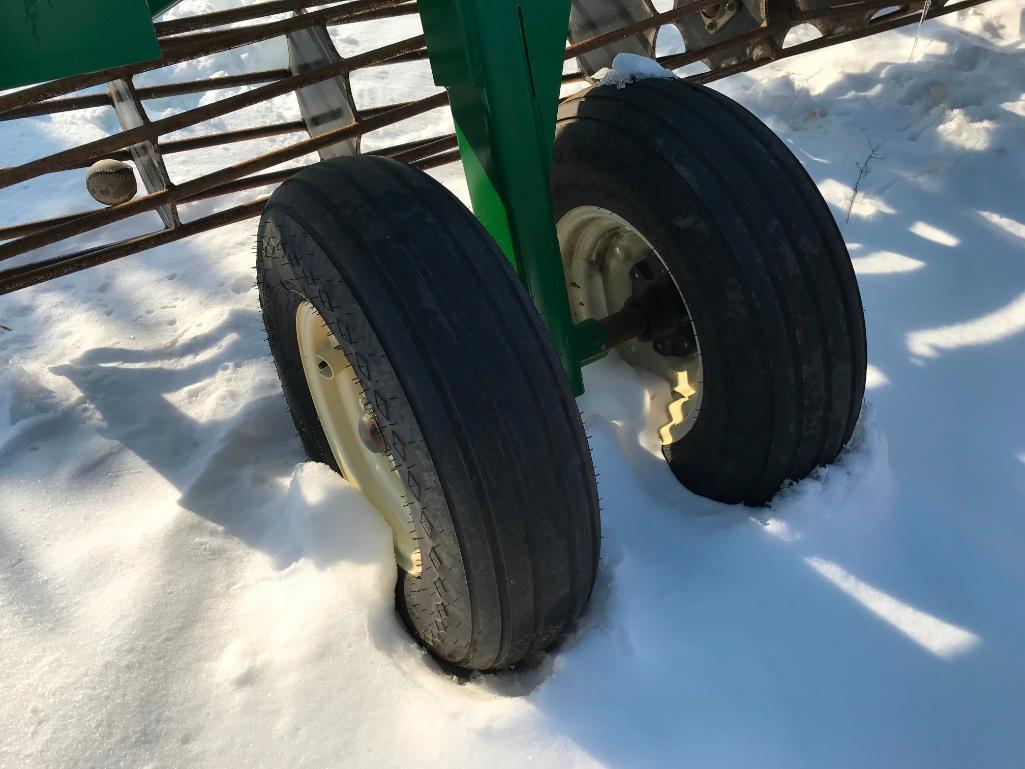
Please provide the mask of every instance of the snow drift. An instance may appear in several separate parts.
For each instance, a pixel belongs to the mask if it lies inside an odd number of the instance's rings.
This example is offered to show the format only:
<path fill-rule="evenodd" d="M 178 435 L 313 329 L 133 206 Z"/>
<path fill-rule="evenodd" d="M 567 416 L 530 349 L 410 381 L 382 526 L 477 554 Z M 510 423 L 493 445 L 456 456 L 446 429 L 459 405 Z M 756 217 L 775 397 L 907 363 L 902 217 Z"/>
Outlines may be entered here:
<path fill-rule="evenodd" d="M 853 442 L 836 465 L 781 493 L 767 510 L 726 507 L 689 495 L 675 482 L 653 443 L 651 383 L 613 358 L 587 369 L 582 409 L 591 437 L 604 514 L 603 561 L 592 606 L 575 636 L 525 670 L 459 681 L 443 673 L 404 633 L 392 610 L 394 575 L 387 529 L 358 494 L 325 467 L 304 463 L 267 356 L 253 283 L 251 221 L 1 299 L 0 434 L 0 767 L 288 766 L 855 767 L 1019 766 L 1025 751 L 1025 518 L 1025 417 L 1020 394 L 1025 375 L 1025 45 L 1020 4 L 1005 0 L 926 25 L 911 64 L 912 29 L 778 63 L 717 85 L 768 122 L 800 156 L 840 220 L 862 282 L 870 338 L 869 404 Z M 88 110 L 0 126 L 0 166 L 113 129 L 111 113 Z M 87 201 L 80 175 L 69 173 L 0 193 L 0 221 L 7 223 Z M 284 50 L 264 46 L 187 65 L 197 77 L 278 64 Z M 367 75 L 355 85 L 362 99 L 430 86 L 422 68 L 401 78 Z M 251 109 L 246 121 L 295 119 L 295 103 L 284 97 Z M 409 33 L 389 23 L 346 31 L 362 38 Z M 171 176 L 203 173 L 203 161 L 177 169 L 169 157 Z M 878 156 L 852 193 L 871 146 Z M 441 176 L 466 198 L 457 170 Z M 211 5 L 187 0 L 182 12 Z"/>

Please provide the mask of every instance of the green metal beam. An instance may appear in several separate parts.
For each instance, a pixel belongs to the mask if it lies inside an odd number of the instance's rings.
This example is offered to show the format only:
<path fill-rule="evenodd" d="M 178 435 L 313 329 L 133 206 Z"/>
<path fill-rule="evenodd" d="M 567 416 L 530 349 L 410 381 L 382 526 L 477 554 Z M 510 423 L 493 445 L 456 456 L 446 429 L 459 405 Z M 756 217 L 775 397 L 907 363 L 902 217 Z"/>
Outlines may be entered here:
<path fill-rule="evenodd" d="M 161 54 L 151 19 L 151 8 L 144 0 L 1 0 L 0 12 L 0 90 L 137 62 L 158 60 Z"/>
<path fill-rule="evenodd" d="M 595 322 L 575 329 L 570 311 L 549 190 L 552 148 L 571 0 L 420 0 L 419 6 L 435 81 L 448 90 L 470 194 L 475 212 L 521 276 L 548 329 L 575 394 L 583 391 L 580 364 L 601 354 L 603 335 Z"/>

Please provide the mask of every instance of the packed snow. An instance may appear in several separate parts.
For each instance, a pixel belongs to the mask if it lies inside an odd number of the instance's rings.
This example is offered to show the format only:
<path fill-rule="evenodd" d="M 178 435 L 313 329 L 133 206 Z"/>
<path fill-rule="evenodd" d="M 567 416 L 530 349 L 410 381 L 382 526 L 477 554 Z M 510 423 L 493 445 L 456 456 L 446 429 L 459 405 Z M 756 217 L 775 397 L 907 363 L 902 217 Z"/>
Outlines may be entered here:
<path fill-rule="evenodd" d="M 672 71 L 666 69 L 653 59 L 635 54 L 623 52 L 616 55 L 613 59 L 612 66 L 605 70 L 601 78 L 597 78 L 602 86 L 613 85 L 619 88 L 623 88 L 630 83 L 648 79 L 672 79 L 676 77 Z"/>
<path fill-rule="evenodd" d="M 612 357 L 587 369 L 581 406 L 590 434 L 603 504 L 603 557 L 594 599 L 579 629 L 565 644 L 525 670 L 459 680 L 444 674 L 405 633 L 392 610 L 394 572 L 388 530 L 358 493 L 325 467 L 304 462 L 269 360 L 253 283 L 254 219 L 0 299 L 0 413 L 0 768 L 83 767 L 636 767 L 1020 767 L 1025 761 L 1025 175 L 1025 17 L 1021 3 L 1001 0 L 924 24 L 912 63 L 913 27 L 789 60 L 715 84 L 765 120 L 790 145 L 822 190 L 849 244 L 864 296 L 870 341 L 869 400 L 853 443 L 835 465 L 780 493 L 768 509 L 729 507 L 696 497 L 677 485 L 655 446 L 652 382 Z M 0 125 L 0 167 L 115 131 L 113 111 L 93 109 Z M 0 226 L 91 206 L 79 171 L 0 191 Z M 362 103 L 387 103 L 434 88 L 424 67 L 404 65 L 361 73 L 354 84 Z M 182 65 L 174 76 L 209 76 L 282 65 L 284 49 L 271 43 Z M 189 178 L 253 153 L 253 143 L 167 157 L 172 177 Z M 372 41 L 401 39 L 415 32 L 415 19 L 342 28 L 335 38 L 343 53 Z M 191 133 L 297 119 L 293 97 L 281 97 Z M 149 103 L 157 115 L 221 98 L 223 92 Z M 443 110 L 424 117 L 413 136 L 443 129 L 448 118 Z M 175 14 L 226 6 L 228 0 L 186 0 Z M 458 167 L 438 175 L 466 199 Z M 201 202 L 185 211 L 191 218 L 214 209 Z M 678 50 L 679 40 L 665 34 L 661 51 Z M 398 133 L 383 132 L 368 143 L 396 141 Z M 125 222 L 118 237 L 143 229 Z"/>

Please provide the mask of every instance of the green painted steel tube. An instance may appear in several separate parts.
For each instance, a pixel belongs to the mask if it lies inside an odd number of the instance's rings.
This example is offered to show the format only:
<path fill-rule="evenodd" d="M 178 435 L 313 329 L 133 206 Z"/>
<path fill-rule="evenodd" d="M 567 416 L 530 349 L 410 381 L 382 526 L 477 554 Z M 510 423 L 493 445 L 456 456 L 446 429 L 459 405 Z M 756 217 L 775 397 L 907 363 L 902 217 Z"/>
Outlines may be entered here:
<path fill-rule="evenodd" d="M 605 348 L 597 323 L 574 329 L 566 288 L 549 190 L 552 147 L 571 0 L 420 0 L 419 6 L 435 81 L 448 90 L 471 198 L 475 212 L 520 274 L 548 329 L 575 394 L 582 393 L 581 362 L 595 358 Z"/>
<path fill-rule="evenodd" d="M 150 5 L 144 0 L 46 0 L 3 0 L 0 4 L 0 35 L 4 41 L 0 49 L 0 90 L 160 58 L 161 52 L 152 23 Z M 156 3 L 165 7 L 173 3 L 169 1 Z"/>

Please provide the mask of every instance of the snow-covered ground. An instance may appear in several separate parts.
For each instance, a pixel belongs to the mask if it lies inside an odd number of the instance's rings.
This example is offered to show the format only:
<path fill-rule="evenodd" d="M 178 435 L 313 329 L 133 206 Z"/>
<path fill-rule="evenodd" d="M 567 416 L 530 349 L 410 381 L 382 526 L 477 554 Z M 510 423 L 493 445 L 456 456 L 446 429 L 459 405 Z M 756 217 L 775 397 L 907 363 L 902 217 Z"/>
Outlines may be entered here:
<path fill-rule="evenodd" d="M 911 64 L 913 28 L 785 61 L 716 85 L 759 115 L 791 145 L 834 208 L 860 275 L 870 335 L 869 403 L 853 444 L 837 465 L 782 493 L 766 510 L 725 507 L 681 490 L 653 446 L 646 382 L 615 359 L 587 368 L 584 398 L 604 506 L 603 561 L 596 595 L 577 635 L 533 669 L 459 682 L 443 674 L 401 630 L 392 610 L 393 568 L 387 531 L 360 496 L 324 467 L 304 463 L 268 358 L 253 283 L 253 220 L 0 300 L 0 424 L 0 767 L 526 767 L 1019 767 L 1025 764 L 1025 122 L 1025 24 L 1022 3 L 1003 0 L 926 24 Z M 91 110 L 0 126 L 0 167 L 114 130 L 113 113 Z M 0 225 L 89 206 L 79 172 L 0 192 Z M 409 66 L 362 75 L 356 89 L 365 104 L 423 91 L 430 76 Z M 266 46 L 181 67 L 200 77 L 280 64 L 281 48 Z M 172 176 L 185 179 L 253 151 L 253 145 L 168 158 Z M 294 103 L 286 97 L 206 127 L 225 129 L 296 117 Z M 340 47 L 410 34 L 410 20 L 346 30 Z M 197 104 L 199 96 L 152 104 L 155 114 Z M 872 146 L 877 149 L 852 207 L 850 193 Z M 437 112 L 420 126 L 426 132 L 446 119 Z M 442 178 L 464 193 L 454 167 Z M 213 4 L 187 0 L 186 11 Z"/>

